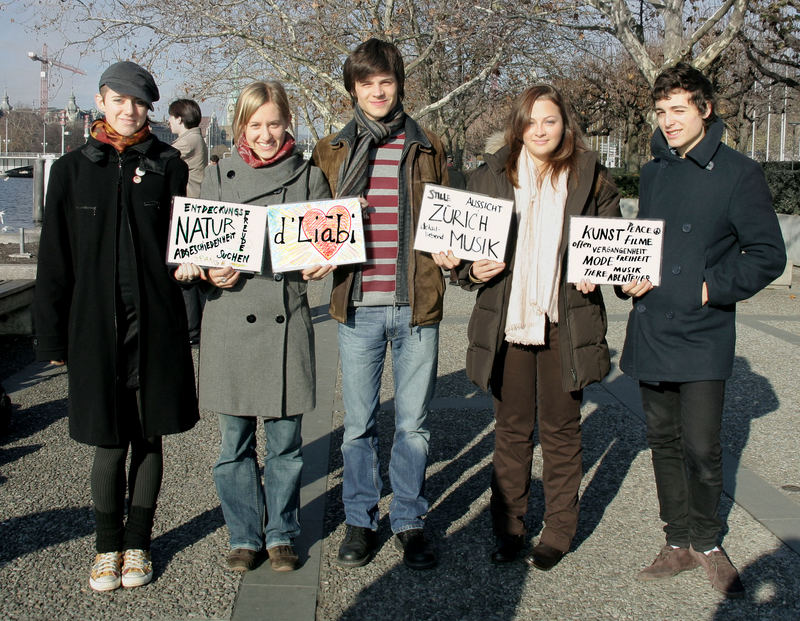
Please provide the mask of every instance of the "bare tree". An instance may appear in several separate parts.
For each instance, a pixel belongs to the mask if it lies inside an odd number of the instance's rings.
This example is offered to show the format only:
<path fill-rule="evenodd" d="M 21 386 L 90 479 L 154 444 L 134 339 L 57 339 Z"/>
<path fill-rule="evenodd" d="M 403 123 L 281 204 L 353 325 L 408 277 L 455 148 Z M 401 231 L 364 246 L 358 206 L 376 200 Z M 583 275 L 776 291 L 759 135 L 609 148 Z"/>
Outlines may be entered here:
<path fill-rule="evenodd" d="M 76 38 L 73 31 L 63 32 L 75 44 L 99 49 L 113 57 L 129 57 L 155 69 L 180 66 L 188 79 L 189 94 L 197 98 L 224 93 L 243 81 L 271 76 L 282 80 L 302 102 L 301 115 L 313 131 L 338 126 L 348 115 L 349 99 L 341 80 L 341 65 L 348 51 L 372 35 L 395 42 L 406 56 L 408 81 L 426 85 L 425 97 L 411 97 L 407 103 L 417 117 L 431 116 L 465 97 L 484 92 L 485 81 L 515 54 L 512 43 L 525 50 L 531 37 L 517 37 L 525 24 L 542 16 L 538 1 L 528 0 L 525 14 L 497 8 L 488 0 L 314 0 L 304 3 L 282 0 L 78 0 L 71 3 L 39 1 L 42 28 L 60 28 L 80 24 L 85 36 Z M 446 66 L 458 71 L 444 71 Z"/>
<path fill-rule="evenodd" d="M 729 46 L 743 26 L 749 0 L 723 0 L 718 2 L 701 0 L 585 0 L 573 3 L 574 9 L 572 19 L 563 22 L 563 26 L 607 36 L 614 40 L 628 53 L 648 84 L 652 85 L 660 71 L 681 61 L 688 61 L 703 71 Z M 713 39 L 700 44 L 711 33 Z"/>

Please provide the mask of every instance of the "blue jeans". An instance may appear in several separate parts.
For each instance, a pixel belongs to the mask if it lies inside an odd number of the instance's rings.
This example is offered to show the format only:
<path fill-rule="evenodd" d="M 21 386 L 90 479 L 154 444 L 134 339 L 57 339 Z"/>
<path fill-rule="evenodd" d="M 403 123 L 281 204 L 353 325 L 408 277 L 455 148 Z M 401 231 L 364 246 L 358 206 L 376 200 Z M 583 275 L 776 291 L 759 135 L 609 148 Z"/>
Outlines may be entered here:
<path fill-rule="evenodd" d="M 263 485 L 259 470 L 256 442 L 257 418 L 226 415 L 220 413 L 218 417 L 221 436 L 220 456 L 213 470 L 214 479 L 226 523 L 229 529 L 231 549 L 243 548 L 257 550 L 291 543 L 300 531 L 298 519 L 300 480 L 303 463 L 301 429 L 302 415 L 283 418 L 263 418 L 266 443 Z M 267 519 L 265 528 L 265 507 Z"/>
<path fill-rule="evenodd" d="M 382 487 L 379 469 L 377 422 L 381 379 L 387 343 L 391 343 L 394 380 L 395 431 L 389 466 L 389 476 L 393 494 L 390 510 L 391 529 L 396 533 L 421 527 L 429 504 L 423 496 L 430 433 L 425 425 L 428 405 L 433 393 L 437 368 L 439 326 L 411 327 L 411 311 L 409 306 L 379 306 L 350 308 L 346 323 L 338 325 L 339 346 L 342 369 L 342 391 L 345 410 L 342 450 L 344 465 L 342 494 L 347 524 L 376 530 L 378 525 L 378 508 Z"/>

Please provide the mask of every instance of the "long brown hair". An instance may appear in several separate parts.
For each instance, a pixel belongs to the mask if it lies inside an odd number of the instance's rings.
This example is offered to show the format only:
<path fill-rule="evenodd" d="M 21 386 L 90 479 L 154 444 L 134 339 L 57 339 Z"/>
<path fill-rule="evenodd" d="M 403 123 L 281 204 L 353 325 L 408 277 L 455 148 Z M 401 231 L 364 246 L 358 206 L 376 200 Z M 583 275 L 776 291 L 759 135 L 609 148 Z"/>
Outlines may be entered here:
<path fill-rule="evenodd" d="M 559 107 L 564 129 L 561 141 L 546 163 L 544 173 L 551 173 L 551 180 L 554 185 L 559 174 L 564 170 L 573 175 L 577 170 L 577 159 L 579 154 L 588 150 L 582 139 L 580 131 L 574 118 L 569 111 L 569 105 L 559 91 L 550 85 L 540 84 L 529 87 L 518 96 L 510 113 L 505 134 L 505 141 L 510 150 L 505 167 L 507 177 L 515 188 L 519 186 L 517 165 L 520 153 L 524 147 L 523 134 L 530 124 L 530 115 L 533 104 L 540 98 L 551 101 Z M 541 174 L 540 179 L 545 177 Z"/>

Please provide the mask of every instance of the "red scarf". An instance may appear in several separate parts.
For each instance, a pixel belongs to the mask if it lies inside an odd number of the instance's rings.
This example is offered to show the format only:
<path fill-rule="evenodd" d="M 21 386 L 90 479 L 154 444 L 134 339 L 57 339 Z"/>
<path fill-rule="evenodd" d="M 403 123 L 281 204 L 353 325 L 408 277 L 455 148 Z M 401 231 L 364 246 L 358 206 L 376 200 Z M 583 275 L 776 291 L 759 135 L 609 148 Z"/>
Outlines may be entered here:
<path fill-rule="evenodd" d="M 107 123 L 104 118 L 93 122 L 90 131 L 90 135 L 97 140 L 103 143 L 111 145 L 120 153 L 129 147 L 142 142 L 150 136 L 150 128 L 147 123 L 139 130 L 131 136 L 123 136 Z"/>
<path fill-rule="evenodd" d="M 295 139 L 287 132 L 283 143 L 274 156 L 267 160 L 263 160 L 257 156 L 251 147 L 249 146 L 243 133 L 237 143 L 237 151 L 245 162 L 250 166 L 254 168 L 260 168 L 274 163 L 283 159 L 293 151 L 295 146 Z"/>

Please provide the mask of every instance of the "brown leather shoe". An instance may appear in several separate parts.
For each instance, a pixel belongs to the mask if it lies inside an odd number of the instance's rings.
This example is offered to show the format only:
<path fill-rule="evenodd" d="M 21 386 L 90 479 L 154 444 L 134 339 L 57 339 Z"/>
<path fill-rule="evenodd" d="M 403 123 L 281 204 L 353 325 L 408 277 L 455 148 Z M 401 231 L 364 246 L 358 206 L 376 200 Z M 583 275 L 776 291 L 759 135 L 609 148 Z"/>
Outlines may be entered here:
<path fill-rule="evenodd" d="M 548 571 L 560 562 L 566 553 L 540 542 L 535 546 L 529 554 L 525 556 L 524 561 L 529 565 L 543 571 Z"/>
<path fill-rule="evenodd" d="M 665 545 L 650 566 L 639 571 L 636 577 L 641 581 L 650 581 L 672 577 L 684 571 L 693 569 L 699 566 L 699 563 L 692 551 L 688 548 L 674 548 L 670 545 Z"/>
<path fill-rule="evenodd" d="M 708 553 L 698 552 L 692 548 L 692 553 L 700 564 L 705 569 L 710 582 L 713 588 L 731 598 L 738 598 L 743 597 L 745 591 L 738 572 L 731 562 L 724 550 L 720 548 Z"/>
<path fill-rule="evenodd" d="M 286 571 L 292 571 L 297 569 L 299 558 L 292 545 L 278 545 L 267 550 L 271 567 L 273 570 L 281 572 Z"/>
<path fill-rule="evenodd" d="M 229 569 L 239 572 L 243 572 L 252 570 L 257 565 L 260 554 L 260 551 L 256 551 L 249 549 L 241 548 L 237 548 L 230 551 L 227 557 L 227 562 Z"/>

